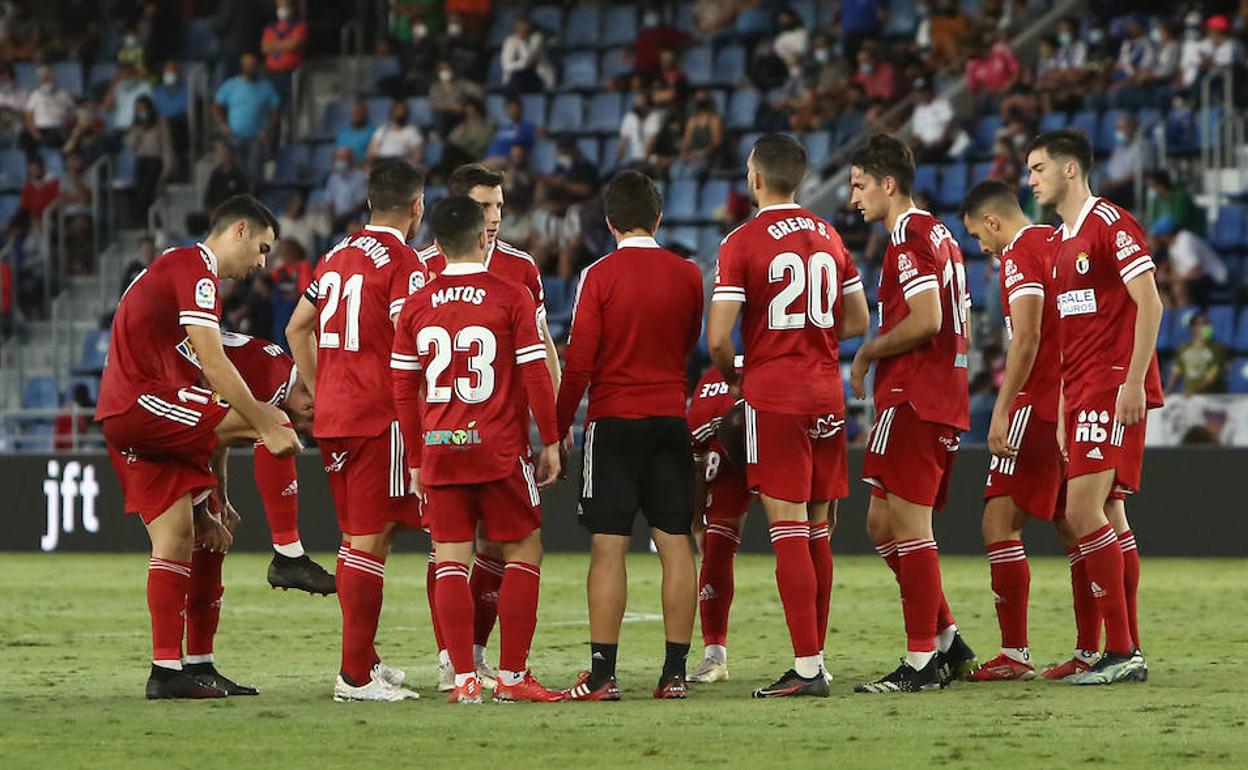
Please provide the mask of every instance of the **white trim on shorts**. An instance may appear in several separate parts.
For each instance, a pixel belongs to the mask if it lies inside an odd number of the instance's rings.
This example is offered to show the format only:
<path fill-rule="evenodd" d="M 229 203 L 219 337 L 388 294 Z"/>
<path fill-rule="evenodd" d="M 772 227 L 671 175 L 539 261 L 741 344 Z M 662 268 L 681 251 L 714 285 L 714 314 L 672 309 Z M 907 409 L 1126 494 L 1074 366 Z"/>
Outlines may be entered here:
<path fill-rule="evenodd" d="M 582 499 L 593 499 L 593 451 L 594 435 L 596 423 L 591 421 L 584 429 L 584 441 L 582 457 Z"/>
<path fill-rule="evenodd" d="M 874 454 L 881 455 L 886 453 L 891 431 L 891 426 L 895 416 L 896 407 L 889 407 L 882 411 L 877 418 L 876 423 L 873 429 L 868 451 Z"/>

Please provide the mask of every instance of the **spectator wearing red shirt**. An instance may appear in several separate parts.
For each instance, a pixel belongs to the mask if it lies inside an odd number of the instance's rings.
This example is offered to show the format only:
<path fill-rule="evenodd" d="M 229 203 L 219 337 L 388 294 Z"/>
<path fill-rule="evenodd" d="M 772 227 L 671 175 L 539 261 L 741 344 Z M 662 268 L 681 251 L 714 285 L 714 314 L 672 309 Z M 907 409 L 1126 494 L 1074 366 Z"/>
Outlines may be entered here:
<path fill-rule="evenodd" d="M 277 0 L 275 12 L 277 20 L 267 25 L 263 33 L 261 47 L 269 77 L 284 104 L 290 105 L 293 74 L 302 66 L 308 34 L 307 25 L 302 19 L 296 18 L 293 0 Z"/>
<path fill-rule="evenodd" d="M 676 52 L 691 44 L 691 40 L 687 34 L 665 22 L 659 9 L 654 6 L 644 11 L 642 27 L 638 32 L 634 45 L 634 72 L 648 78 L 659 76 L 661 69 L 661 52 L 669 50 Z"/>
<path fill-rule="evenodd" d="M 1004 93 L 1016 83 L 1019 76 L 1020 68 L 1018 60 L 1005 41 L 998 39 L 994 41 L 990 35 L 986 35 L 978 54 L 968 59 L 965 68 L 966 85 L 970 93 L 977 95 L 996 95 Z"/>
<path fill-rule="evenodd" d="M 874 44 L 864 44 L 857 53 L 858 69 L 851 81 L 861 85 L 869 98 L 889 102 L 896 100 L 902 96 L 896 69 L 891 62 L 878 58 Z"/>
<path fill-rule="evenodd" d="M 29 212 L 34 226 L 38 227 L 44 212 L 59 195 L 59 182 L 55 177 L 48 175 L 42 158 L 35 153 L 27 160 L 27 176 L 20 193 L 20 207 Z"/>

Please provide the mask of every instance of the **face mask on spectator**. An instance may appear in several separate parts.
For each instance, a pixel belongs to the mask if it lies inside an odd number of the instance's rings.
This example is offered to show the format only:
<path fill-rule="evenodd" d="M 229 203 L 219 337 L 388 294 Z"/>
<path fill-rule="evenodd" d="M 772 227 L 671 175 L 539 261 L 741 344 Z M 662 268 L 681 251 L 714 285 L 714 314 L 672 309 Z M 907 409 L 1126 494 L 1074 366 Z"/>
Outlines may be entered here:
<path fill-rule="evenodd" d="M 123 39 L 123 47 L 128 48 L 132 48 L 139 45 L 139 41 L 136 35 L 128 34 Z"/>
<path fill-rule="evenodd" d="M 281 6 L 276 9 L 276 16 L 279 21 L 286 21 L 290 19 L 291 15 L 291 9 L 287 6 Z"/>
<path fill-rule="evenodd" d="M 427 35 L 428 29 L 426 25 L 422 23 L 412 25 L 411 31 L 413 39 L 418 40 L 424 39 Z"/>
<path fill-rule="evenodd" d="M 660 15 L 656 12 L 652 11 L 647 11 L 643 17 L 643 26 L 650 28 L 659 26 L 661 19 Z"/>
<path fill-rule="evenodd" d="M 447 26 L 447 35 L 453 37 L 458 36 L 462 33 L 463 29 L 461 24 L 457 22 L 450 22 Z"/>
<path fill-rule="evenodd" d="M 830 51 L 826 48 L 819 48 L 814 50 L 813 55 L 816 62 L 822 65 L 827 63 L 830 58 Z"/>
<path fill-rule="evenodd" d="M 445 83 L 449 83 L 453 78 L 453 72 L 449 70 L 441 70 L 439 73 L 439 79 Z"/>
<path fill-rule="evenodd" d="M 349 169 L 349 163 L 344 159 L 338 159 L 333 162 L 333 168 L 335 172 L 344 173 Z"/>
<path fill-rule="evenodd" d="M 162 74 L 162 82 L 169 87 L 176 85 L 178 77 L 176 72 L 167 71 Z"/>
<path fill-rule="evenodd" d="M 408 114 L 405 112 L 400 112 L 393 115 L 392 118 L 393 123 L 398 126 L 405 126 L 408 122 Z"/>
<path fill-rule="evenodd" d="M 1098 45 L 1104 41 L 1105 37 L 1105 31 L 1099 28 L 1094 28 L 1089 30 L 1088 35 L 1088 42 L 1094 45 Z"/>
<path fill-rule="evenodd" d="M 149 111 L 145 108 L 140 107 L 135 109 L 135 115 L 136 119 L 140 122 L 147 122 L 150 116 Z"/>
<path fill-rule="evenodd" d="M 1115 142 L 1120 145 L 1126 143 L 1128 139 L 1126 132 L 1120 129 L 1116 129 L 1114 133 Z"/>
<path fill-rule="evenodd" d="M 1058 41 L 1061 46 L 1069 46 L 1073 41 L 1073 35 L 1069 32 L 1063 31 L 1058 33 Z"/>
<path fill-rule="evenodd" d="M 1155 44 L 1160 45 L 1163 41 L 1163 33 L 1161 27 L 1153 27 L 1150 31 L 1149 38 Z"/>

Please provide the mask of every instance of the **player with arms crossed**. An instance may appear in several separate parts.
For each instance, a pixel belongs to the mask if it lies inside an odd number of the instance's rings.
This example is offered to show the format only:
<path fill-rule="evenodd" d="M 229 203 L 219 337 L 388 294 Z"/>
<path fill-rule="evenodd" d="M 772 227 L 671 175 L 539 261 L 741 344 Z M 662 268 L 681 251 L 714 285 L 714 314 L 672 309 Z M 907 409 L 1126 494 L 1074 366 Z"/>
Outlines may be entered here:
<path fill-rule="evenodd" d="M 943 508 L 960 434 L 969 427 L 967 368 L 969 300 L 961 251 L 948 229 L 929 213 L 915 208 L 911 194 L 915 167 L 910 148 L 892 136 L 876 135 L 851 158 L 851 206 L 858 208 L 867 222 L 883 222 L 891 234 L 884 256 L 879 287 L 879 328 L 877 336 L 860 347 L 851 367 L 851 384 L 859 398 L 865 397 L 865 376 L 875 361 L 874 400 L 877 414 L 864 461 L 863 478 L 873 488 L 867 520 L 868 532 L 900 584 L 908 651 L 899 668 L 879 679 L 858 685 L 854 691 L 870 693 L 914 692 L 939 688 L 974 668 L 974 654 L 959 635 L 943 593 L 937 551 L 932 528 L 933 511 Z"/>
<path fill-rule="evenodd" d="M 385 564 L 396 530 L 420 525 L 419 499 L 409 491 L 409 475 L 390 382 L 390 361 L 395 322 L 408 296 L 420 287 L 423 273 L 415 251 L 405 243 L 423 215 L 423 172 L 405 160 L 387 159 L 374 163 L 368 178 L 369 224 L 331 249 L 317 265 L 314 279 L 293 313 L 286 331 L 301 379 L 315 397 L 314 435 L 318 439 L 343 537 L 336 572 L 338 596 L 343 618 L 341 668 L 334 689 L 334 700 L 396 701 L 418 697 L 414 691 L 402 688 L 403 672 L 382 663 L 374 645 L 382 603 Z"/>
<path fill-rule="evenodd" d="M 1002 641 L 1001 654 L 970 672 L 969 681 L 1029 680 L 1036 676 L 1028 648 L 1028 607 L 1030 572 L 1021 537 L 1028 516 L 1050 522 L 1070 555 L 1079 649 L 1090 635 L 1099 640 L 1099 616 L 1092 601 L 1082 560 L 1077 560 L 1078 540 L 1060 508 L 1065 469 L 1057 437 L 1059 389 L 1059 361 L 1056 300 L 1050 289 L 1053 228 L 1028 222 L 1019 205 L 1015 189 L 999 180 L 986 180 L 972 187 L 959 212 L 969 234 L 978 240 L 986 254 L 1000 259 L 1000 293 L 1009 347 L 1004 374 L 987 436 L 992 457 L 984 497 L 983 533 L 990 563 L 992 588 Z"/>
<path fill-rule="evenodd" d="M 1028 148 L 1029 183 L 1039 205 L 1054 208 L 1064 223 L 1052 237 L 1054 252 L 1052 285 L 1058 307 L 1062 389 L 1058 438 L 1067 452 L 1066 515 L 1074 530 L 1106 631 L 1105 653 L 1090 669 L 1072 673 L 1064 681 L 1086 685 L 1145 680 L 1148 668 L 1140 651 L 1136 603 L 1140 562 L 1122 501 L 1112 499 L 1115 492 L 1133 493 L 1140 488 L 1147 410 L 1163 405 L 1163 396 L 1155 348 L 1162 310 L 1154 276 L 1155 268 L 1142 229 L 1127 210 L 1091 194 L 1088 183 L 1093 154 L 1087 137 L 1075 130 L 1059 130 L 1039 135 Z"/>
<path fill-rule="evenodd" d="M 218 582 L 204 560 L 192 562 L 197 541 L 211 551 L 225 550 L 231 539 L 221 520 L 193 513 L 192 496 L 203 496 L 217 484 L 209 464 L 218 442 L 260 441 L 277 457 L 299 452 L 300 442 L 279 408 L 256 400 L 223 350 L 219 329 L 220 307 L 217 285 L 219 278 L 241 278 L 263 266 L 277 236 L 277 221 L 261 203 L 250 196 L 234 196 L 215 210 L 209 235 L 202 244 L 166 251 L 126 289 L 117 310 L 96 413 L 126 500 L 125 510 L 139 513 L 153 544 L 147 580 L 147 600 L 152 629 L 153 661 L 145 692 L 148 699 L 226 697 L 228 680 L 218 674 L 211 662 L 183 666 L 182 641 L 187 626 L 211 622 L 197 613 L 188 618 L 188 593 L 210 593 Z"/>
<path fill-rule="evenodd" d="M 480 205 L 484 216 L 487 241 L 485 267 L 490 273 L 522 286 L 531 296 L 537 308 L 539 326 L 544 341 L 545 359 L 554 390 L 558 391 L 560 372 L 559 358 L 547 326 L 543 286 L 539 269 L 529 254 L 497 238 L 502 216 L 504 175 L 478 163 L 459 166 L 447 180 L 447 195 L 469 197 Z M 500 589 L 505 567 L 501 544 L 479 535 L 476 539 L 476 557 L 472 566 L 469 582 L 474 601 L 474 657 L 482 683 L 488 688 L 494 687 L 495 673 L 486 658 L 486 646 L 496 620 Z M 429 605 L 439 650 L 440 690 L 449 691 L 453 685 L 454 673 L 440 632 L 434 598 L 435 561 L 431 553 L 426 582 Z M 446 260 L 434 244 L 417 252 L 426 270 L 426 283 L 444 272 Z"/>
<path fill-rule="evenodd" d="M 472 648 L 474 610 L 468 568 L 479 527 L 491 542 L 502 543 L 505 565 L 497 604 L 501 623 L 500 665 L 493 700 L 558 702 L 563 696 L 542 686 L 528 671 L 527 659 L 536 624 L 542 553 L 539 487 L 555 482 L 561 467 L 554 398 L 535 304 L 525 288 L 487 271 L 484 263 L 487 253 L 486 221 L 479 204 L 468 196 L 450 196 L 434 206 L 430 219 L 435 242 L 446 263 L 439 278 L 408 299 L 399 319 L 391 362 L 395 400 L 417 491 L 425 497 L 424 509 L 436 550 L 436 610 L 455 674 L 449 703 L 481 703 L 482 686 Z M 529 409 L 536 418 L 544 446 L 536 472 L 530 462 Z"/>
<path fill-rule="evenodd" d="M 805 149 L 793 137 L 772 133 L 757 140 L 747 161 L 749 189 L 759 210 L 755 217 L 728 235 L 721 244 L 707 335 L 712 361 L 729 384 L 740 383 L 745 402 L 746 470 L 749 487 L 757 490 L 767 513 L 770 537 L 776 556 L 776 577 L 794 652 L 794 666 L 773 683 L 754 691 L 754 697 L 828 696 L 823 659 L 833 571 L 829 532 L 835 526 L 836 501 L 848 494 L 843 386 L 840 373 L 838 340 L 863 334 L 870 323 L 861 277 L 835 228 L 795 203 L 794 196 L 808 167 Z M 732 329 L 740 315 L 744 342 L 744 376 L 737 377 Z"/>

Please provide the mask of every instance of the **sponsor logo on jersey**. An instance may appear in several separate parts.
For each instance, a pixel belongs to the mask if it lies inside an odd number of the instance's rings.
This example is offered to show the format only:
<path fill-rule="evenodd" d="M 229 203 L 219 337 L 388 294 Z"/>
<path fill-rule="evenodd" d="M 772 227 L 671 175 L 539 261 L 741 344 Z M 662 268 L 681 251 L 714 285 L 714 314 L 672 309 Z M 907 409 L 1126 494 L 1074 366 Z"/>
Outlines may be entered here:
<path fill-rule="evenodd" d="M 330 464 L 325 466 L 325 472 L 330 473 L 339 472 L 343 469 L 348 458 L 348 451 L 331 452 L 331 460 Z"/>
<path fill-rule="evenodd" d="M 899 282 L 904 284 L 915 276 L 918 272 L 907 254 L 903 252 L 899 255 L 897 260 L 899 275 Z"/>
<path fill-rule="evenodd" d="M 1007 259 L 1004 265 L 1005 283 L 1007 290 L 1027 278 L 1018 268 L 1015 262 L 1011 259 Z"/>
<path fill-rule="evenodd" d="M 834 414 L 828 414 L 817 419 L 814 425 L 808 429 L 808 436 L 812 439 L 826 439 L 836 436 L 841 430 L 844 424 L 844 420 L 839 418 Z"/>
<path fill-rule="evenodd" d="M 425 446 L 458 446 L 479 445 L 483 443 L 479 433 L 475 428 L 477 421 L 471 421 L 465 428 L 450 430 L 430 430 L 425 433 Z"/>
<path fill-rule="evenodd" d="M 216 302 L 216 284 L 214 280 L 205 277 L 200 279 L 196 284 L 195 289 L 195 302 L 197 306 L 206 310 L 214 310 Z"/>
<path fill-rule="evenodd" d="M 1093 314 L 1097 312 L 1097 301 L 1094 289 L 1088 288 L 1069 291 L 1058 295 L 1057 300 L 1060 317 L 1088 314 Z"/>
<path fill-rule="evenodd" d="M 188 336 L 175 346 L 176 351 L 197 368 L 202 368 L 201 364 L 191 342 Z"/>
<path fill-rule="evenodd" d="M 1081 252 L 1075 257 L 1074 265 L 1076 272 L 1081 275 L 1086 275 L 1090 269 L 1090 260 L 1088 254 L 1085 252 Z"/>
<path fill-rule="evenodd" d="M 422 271 L 413 271 L 409 277 L 408 295 L 413 294 L 421 289 L 425 284 L 425 279 Z"/>
<path fill-rule="evenodd" d="M 1119 262 L 1134 254 L 1139 253 L 1142 249 L 1140 245 L 1134 240 L 1130 234 L 1123 230 L 1119 230 L 1115 240 L 1116 249 L 1116 257 Z"/>
<path fill-rule="evenodd" d="M 486 295 L 486 289 L 469 286 L 451 286 L 439 290 L 433 293 L 431 300 L 431 307 L 436 308 L 444 304 L 455 301 L 481 305 Z"/>
<path fill-rule="evenodd" d="M 1105 442 L 1109 437 L 1107 427 L 1110 423 L 1110 413 L 1106 410 L 1080 410 L 1076 418 L 1076 425 L 1074 439 L 1075 443 L 1084 443 L 1099 444 Z M 1097 447 L 1086 455 L 1092 459 L 1104 459 Z"/>

